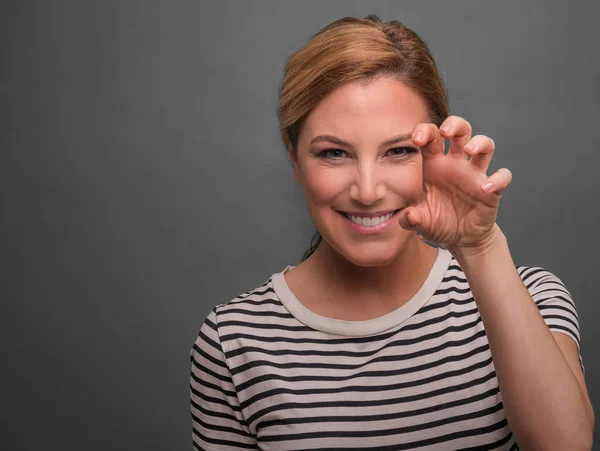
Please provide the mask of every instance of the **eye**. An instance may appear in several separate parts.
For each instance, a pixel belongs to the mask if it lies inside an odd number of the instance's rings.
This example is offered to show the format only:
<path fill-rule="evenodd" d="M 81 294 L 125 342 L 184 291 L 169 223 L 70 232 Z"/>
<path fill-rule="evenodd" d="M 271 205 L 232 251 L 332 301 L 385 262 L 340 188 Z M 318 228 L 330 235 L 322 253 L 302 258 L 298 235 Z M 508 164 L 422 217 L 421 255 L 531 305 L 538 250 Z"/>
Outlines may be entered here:
<path fill-rule="evenodd" d="M 345 156 L 346 152 L 342 150 L 338 149 L 326 149 L 318 154 L 319 158 L 339 159 Z"/>
<path fill-rule="evenodd" d="M 417 152 L 417 149 L 410 147 L 400 147 L 396 148 L 393 148 L 389 150 L 388 150 L 387 154 L 391 156 L 405 156 Z"/>

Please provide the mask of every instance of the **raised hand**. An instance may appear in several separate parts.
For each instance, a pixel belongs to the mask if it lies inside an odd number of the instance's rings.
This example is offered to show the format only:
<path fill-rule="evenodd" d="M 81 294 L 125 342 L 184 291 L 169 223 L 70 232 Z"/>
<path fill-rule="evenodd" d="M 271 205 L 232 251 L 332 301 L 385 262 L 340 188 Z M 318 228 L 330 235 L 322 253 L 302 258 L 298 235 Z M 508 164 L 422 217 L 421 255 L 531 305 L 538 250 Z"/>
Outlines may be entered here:
<path fill-rule="evenodd" d="M 417 231 L 428 241 L 442 245 L 452 250 L 461 248 L 476 252 L 487 245 L 493 238 L 498 229 L 496 223 L 497 212 L 503 190 L 511 183 L 512 175 L 508 169 L 500 169 L 490 177 L 486 175 L 495 147 L 494 140 L 484 135 L 471 136 L 472 132 L 470 124 L 464 119 L 457 116 L 449 116 L 439 128 L 434 124 L 420 124 L 415 127 L 412 137 L 413 143 L 421 148 L 423 159 L 424 193 L 422 201 L 417 205 L 408 207 L 401 212 L 399 220 L 401 227 Z M 444 139 L 451 141 L 448 153 L 444 154 Z"/>

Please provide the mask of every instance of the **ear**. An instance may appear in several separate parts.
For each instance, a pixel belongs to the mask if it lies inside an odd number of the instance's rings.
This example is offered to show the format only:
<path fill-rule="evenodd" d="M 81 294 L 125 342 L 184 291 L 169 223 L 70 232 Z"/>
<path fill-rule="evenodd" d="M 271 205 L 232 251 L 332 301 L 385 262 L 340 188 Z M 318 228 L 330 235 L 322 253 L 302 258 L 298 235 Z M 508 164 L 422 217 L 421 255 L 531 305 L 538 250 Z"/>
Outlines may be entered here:
<path fill-rule="evenodd" d="M 299 165 L 296 151 L 293 149 L 291 145 L 289 145 L 288 148 L 288 153 L 290 161 L 293 167 L 294 175 L 296 179 L 297 182 L 301 185 L 303 185 L 300 168 L 299 169 Z"/>

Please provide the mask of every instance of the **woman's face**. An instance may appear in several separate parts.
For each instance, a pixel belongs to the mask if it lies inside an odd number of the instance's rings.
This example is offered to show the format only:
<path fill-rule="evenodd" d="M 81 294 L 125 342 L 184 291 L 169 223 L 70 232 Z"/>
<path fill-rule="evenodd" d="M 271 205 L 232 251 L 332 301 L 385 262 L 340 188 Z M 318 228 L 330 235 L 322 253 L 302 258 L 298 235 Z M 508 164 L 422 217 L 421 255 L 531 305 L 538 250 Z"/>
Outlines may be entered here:
<path fill-rule="evenodd" d="M 367 84 L 357 81 L 340 86 L 322 100 L 306 119 L 300 132 L 297 152 L 289 151 L 296 178 L 303 187 L 307 204 L 313 220 L 326 243 L 351 262 L 360 266 L 382 266 L 394 260 L 409 241 L 415 237 L 415 233 L 401 228 L 398 222 L 398 211 L 420 201 L 423 193 L 422 158 L 420 151 L 411 141 L 411 134 L 417 124 L 430 121 L 425 103 L 422 98 L 404 84 L 391 78 L 381 78 Z"/>

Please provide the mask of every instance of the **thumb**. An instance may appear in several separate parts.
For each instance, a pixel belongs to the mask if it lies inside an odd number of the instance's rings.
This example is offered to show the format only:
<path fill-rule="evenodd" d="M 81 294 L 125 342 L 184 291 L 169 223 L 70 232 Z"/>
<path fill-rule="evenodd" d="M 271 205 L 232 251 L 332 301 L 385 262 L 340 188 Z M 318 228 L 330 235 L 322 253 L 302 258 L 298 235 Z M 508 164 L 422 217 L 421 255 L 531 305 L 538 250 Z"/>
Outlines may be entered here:
<path fill-rule="evenodd" d="M 420 224 L 421 218 L 419 213 L 417 209 L 413 207 L 407 207 L 400 212 L 399 217 L 399 223 L 401 227 L 407 230 L 417 230 Z"/>

